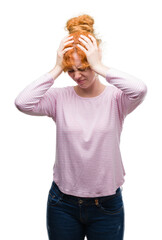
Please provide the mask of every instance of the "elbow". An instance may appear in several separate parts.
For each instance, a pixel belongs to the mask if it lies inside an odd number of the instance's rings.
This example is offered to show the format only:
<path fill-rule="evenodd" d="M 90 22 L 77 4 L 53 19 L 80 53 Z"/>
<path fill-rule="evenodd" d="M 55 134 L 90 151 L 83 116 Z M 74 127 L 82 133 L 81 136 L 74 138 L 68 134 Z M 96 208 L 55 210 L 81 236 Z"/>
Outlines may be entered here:
<path fill-rule="evenodd" d="M 140 90 L 140 95 L 144 97 L 146 96 L 148 90 L 146 84 L 143 83 L 143 84 Z"/>
<path fill-rule="evenodd" d="M 34 105 L 28 102 L 22 101 L 22 99 L 21 99 L 18 97 L 17 97 L 14 102 L 15 105 L 18 110 L 25 113 L 32 115 L 31 113 L 33 112 L 34 106 Z"/>
<path fill-rule="evenodd" d="M 17 97 L 14 102 L 14 104 L 18 110 L 23 111 L 24 111 L 24 105 L 20 99 L 20 98 Z"/>
<path fill-rule="evenodd" d="M 131 97 L 133 99 L 144 99 L 147 93 L 147 88 L 146 84 L 142 83 L 144 84 L 140 84 L 140 88 L 138 88 L 138 90 L 133 93 Z"/>
<path fill-rule="evenodd" d="M 146 84 L 143 83 L 138 91 L 138 92 L 137 96 L 138 94 L 137 99 L 145 100 L 144 99 L 147 94 L 147 88 Z"/>
<path fill-rule="evenodd" d="M 17 108 L 20 110 L 21 106 L 21 104 L 18 98 L 16 98 L 14 102 L 14 104 L 16 107 Z"/>

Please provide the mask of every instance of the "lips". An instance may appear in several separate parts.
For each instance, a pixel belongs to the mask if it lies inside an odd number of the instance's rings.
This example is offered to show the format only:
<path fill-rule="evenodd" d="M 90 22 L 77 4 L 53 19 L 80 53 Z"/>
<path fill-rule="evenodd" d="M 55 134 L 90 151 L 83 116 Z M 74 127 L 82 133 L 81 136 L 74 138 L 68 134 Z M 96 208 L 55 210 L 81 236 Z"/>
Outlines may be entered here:
<path fill-rule="evenodd" d="M 85 80 L 81 80 L 79 81 L 77 82 L 79 83 L 84 83 Z"/>

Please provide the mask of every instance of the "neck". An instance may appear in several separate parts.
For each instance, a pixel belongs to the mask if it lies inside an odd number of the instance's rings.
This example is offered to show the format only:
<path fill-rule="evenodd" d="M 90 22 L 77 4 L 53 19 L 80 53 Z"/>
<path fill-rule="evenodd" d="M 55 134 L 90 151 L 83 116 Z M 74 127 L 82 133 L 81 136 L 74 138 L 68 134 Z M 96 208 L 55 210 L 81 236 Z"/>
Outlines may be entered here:
<path fill-rule="evenodd" d="M 80 86 L 75 86 L 78 88 L 76 88 L 78 93 L 81 95 L 86 97 L 87 96 L 92 96 L 92 97 L 97 95 L 101 93 L 104 90 L 105 86 L 106 85 L 103 85 L 100 81 L 98 77 L 98 74 L 97 76 L 95 75 L 92 81 L 92 83 L 89 87 L 85 88 L 81 88 Z"/>

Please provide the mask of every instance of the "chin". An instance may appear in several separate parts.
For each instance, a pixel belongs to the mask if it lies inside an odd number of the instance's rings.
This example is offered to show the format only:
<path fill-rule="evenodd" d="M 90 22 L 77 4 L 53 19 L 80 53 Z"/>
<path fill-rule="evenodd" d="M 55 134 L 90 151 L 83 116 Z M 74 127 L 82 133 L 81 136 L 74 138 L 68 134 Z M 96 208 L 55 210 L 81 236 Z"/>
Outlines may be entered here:
<path fill-rule="evenodd" d="M 89 87 L 85 85 L 87 84 L 79 85 L 78 83 L 78 87 L 82 88 L 86 88 Z"/>

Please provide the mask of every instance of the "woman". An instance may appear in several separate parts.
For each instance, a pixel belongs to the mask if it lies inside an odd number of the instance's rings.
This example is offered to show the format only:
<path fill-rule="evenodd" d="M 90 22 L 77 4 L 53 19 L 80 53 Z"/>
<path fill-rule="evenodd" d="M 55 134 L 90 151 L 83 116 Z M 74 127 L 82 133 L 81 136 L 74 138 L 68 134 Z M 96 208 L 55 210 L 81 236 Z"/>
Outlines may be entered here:
<path fill-rule="evenodd" d="M 122 128 L 125 117 L 135 109 L 144 100 L 147 90 L 146 85 L 140 80 L 130 75 L 113 68 L 108 67 L 102 64 L 101 59 L 100 40 L 95 37 L 93 26 L 94 22 L 93 18 L 87 15 L 82 15 L 67 21 L 66 27 L 70 34 L 62 40 L 58 49 L 55 67 L 50 71 L 41 76 L 25 88 L 16 98 L 15 104 L 18 109 L 26 114 L 38 116 L 47 116 L 52 118 L 56 124 L 56 157 L 53 169 L 53 181 L 48 195 L 47 206 L 47 226 L 48 236 L 50 240 L 83 240 L 85 236 L 90 240 L 122 240 L 124 236 L 124 205 L 121 191 L 124 180 L 125 172 L 119 147 Z M 50 88 L 62 71 L 67 72 L 72 79 L 76 82 L 77 86 L 69 86 L 62 88 Z M 109 85 L 102 84 L 99 79 L 99 75 L 105 78 Z"/>

